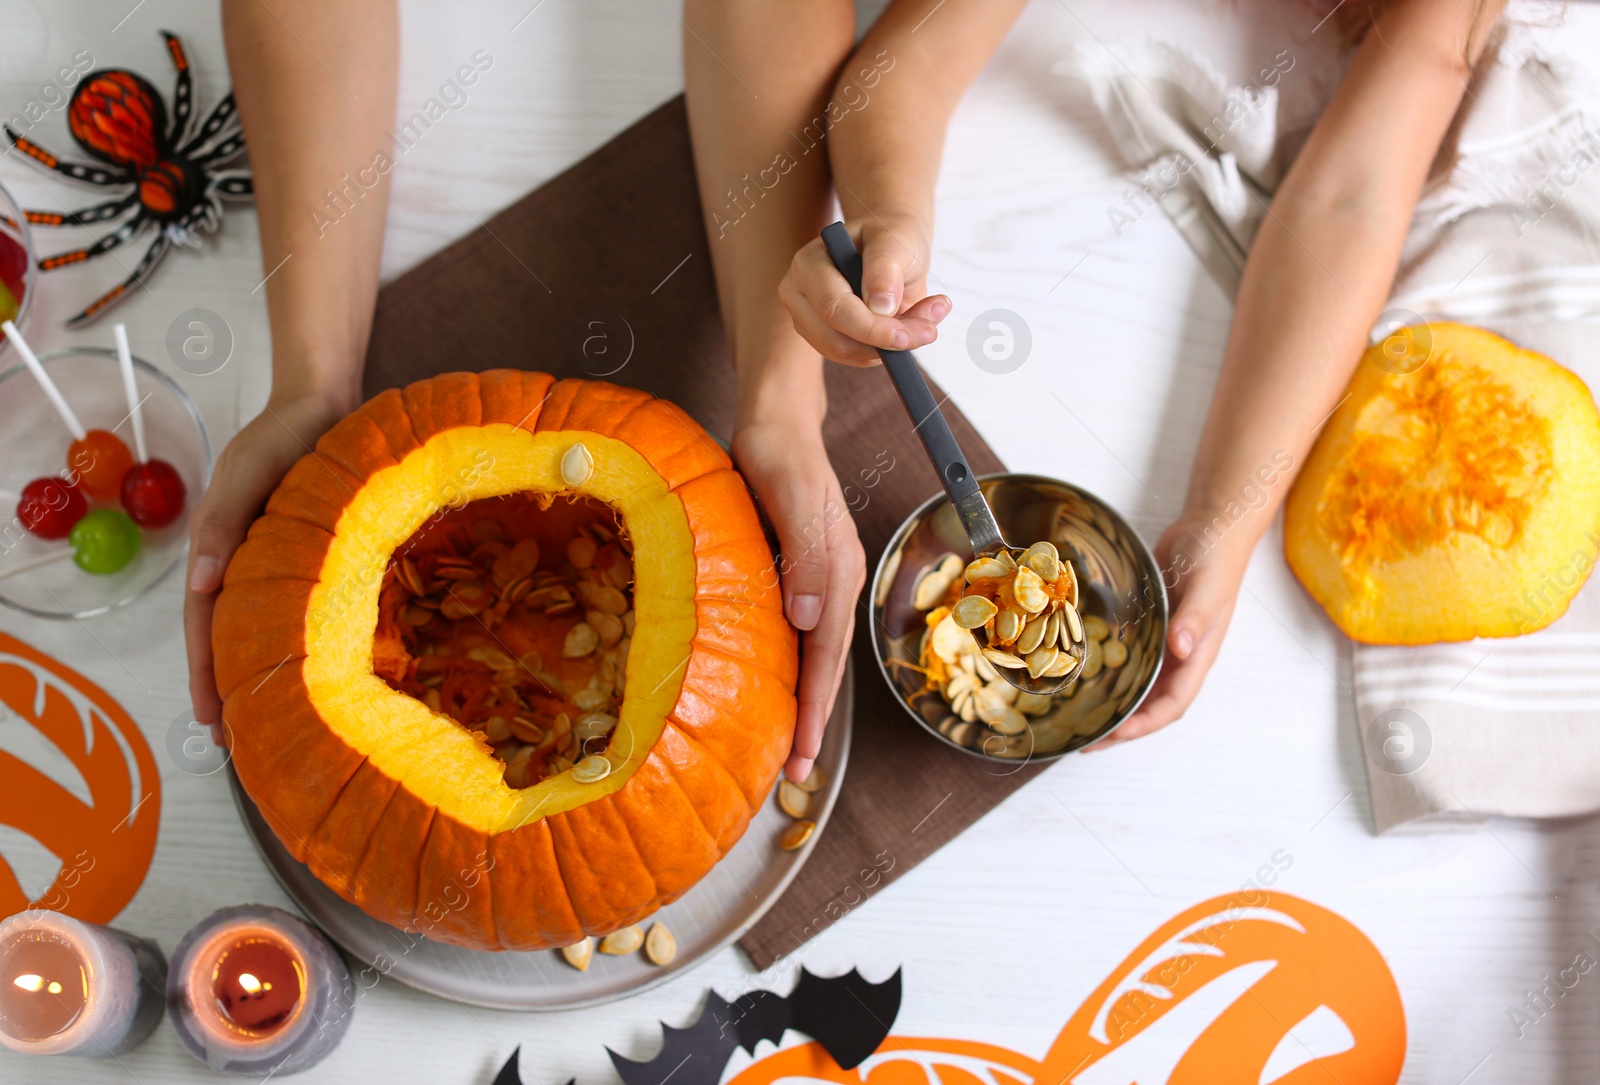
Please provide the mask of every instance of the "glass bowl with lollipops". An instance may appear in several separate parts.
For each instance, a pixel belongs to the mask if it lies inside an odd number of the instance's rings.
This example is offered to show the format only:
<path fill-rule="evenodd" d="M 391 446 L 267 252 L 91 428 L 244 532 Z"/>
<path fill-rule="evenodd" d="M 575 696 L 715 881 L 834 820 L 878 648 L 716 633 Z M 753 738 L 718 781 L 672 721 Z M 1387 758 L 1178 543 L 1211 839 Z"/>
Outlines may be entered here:
<path fill-rule="evenodd" d="M 172 379 L 129 352 L 125 328 L 115 327 L 116 348 L 72 347 L 35 355 L 11 321 L 0 323 L 16 364 L 0 373 L 0 603 L 36 617 L 81 618 L 111 610 L 142 596 L 184 561 L 187 548 L 187 515 L 209 479 L 213 456 L 206 430 L 192 401 Z"/>

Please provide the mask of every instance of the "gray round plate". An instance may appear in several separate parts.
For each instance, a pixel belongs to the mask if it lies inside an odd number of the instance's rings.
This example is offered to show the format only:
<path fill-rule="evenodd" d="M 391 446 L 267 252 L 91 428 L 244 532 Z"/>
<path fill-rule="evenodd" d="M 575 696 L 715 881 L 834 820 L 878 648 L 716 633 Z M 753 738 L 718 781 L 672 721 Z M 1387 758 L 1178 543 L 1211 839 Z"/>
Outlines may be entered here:
<path fill-rule="evenodd" d="M 364 966 L 427 993 L 461 1003 L 499 1009 L 549 1011 L 592 1006 L 636 994 L 681 974 L 740 938 L 790 885 L 824 831 L 844 777 L 852 725 L 853 667 L 848 662 L 817 763 L 827 775 L 828 785 L 817 793 L 816 830 L 809 844 L 795 852 L 782 851 L 775 841 L 791 820 L 770 801 L 765 802 L 739 843 L 698 885 L 656 915 L 675 935 L 679 952 L 673 963 L 663 968 L 649 963 L 642 952 L 624 957 L 596 955 L 586 973 L 571 968 L 556 951 L 492 952 L 462 948 L 401 931 L 379 921 L 342 899 L 287 853 L 229 769 L 234 795 L 243 819 L 269 869 L 288 894 L 331 939 Z"/>

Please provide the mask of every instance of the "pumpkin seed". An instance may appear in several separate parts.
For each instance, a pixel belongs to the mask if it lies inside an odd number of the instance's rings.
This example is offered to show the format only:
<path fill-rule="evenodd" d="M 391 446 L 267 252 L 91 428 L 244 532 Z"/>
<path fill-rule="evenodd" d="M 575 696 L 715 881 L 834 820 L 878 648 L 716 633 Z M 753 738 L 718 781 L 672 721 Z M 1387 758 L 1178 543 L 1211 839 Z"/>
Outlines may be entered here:
<path fill-rule="evenodd" d="M 540 555 L 539 543 L 533 538 L 522 538 L 509 551 L 509 561 L 513 574 L 517 577 L 530 576 L 538 566 Z"/>
<path fill-rule="evenodd" d="M 1004 575 L 1009 576 L 1017 570 L 1018 564 L 1014 554 L 1009 551 L 1000 551 L 995 555 L 995 559 L 1003 565 L 1005 569 Z"/>
<path fill-rule="evenodd" d="M 1049 625 L 1049 618 L 1043 614 L 1035 614 L 1026 623 L 1015 644 L 1016 653 L 1025 656 L 1037 649 L 1044 638 Z"/>
<path fill-rule="evenodd" d="M 1085 626 L 1075 607 L 1069 604 L 1063 607 L 1063 614 L 1065 618 L 1065 627 L 1064 634 L 1061 638 L 1063 648 L 1071 647 L 1071 642 L 1082 643 L 1085 638 Z"/>
<path fill-rule="evenodd" d="M 1019 695 L 1014 705 L 1017 711 L 1026 716 L 1040 716 L 1049 711 L 1053 703 L 1053 697 L 1019 690 Z"/>
<path fill-rule="evenodd" d="M 677 948 L 675 938 L 664 924 L 657 922 L 652 925 L 645 941 L 645 953 L 649 960 L 658 966 L 666 966 L 675 959 Z"/>
<path fill-rule="evenodd" d="M 433 713 L 438 713 L 442 712 L 440 692 L 436 689 L 430 688 L 424 691 L 422 701 Z"/>
<path fill-rule="evenodd" d="M 994 636 L 997 641 L 1004 642 L 1010 642 L 1016 640 L 1024 627 L 1025 617 L 1021 611 L 1015 608 L 1007 607 L 999 612 L 995 617 L 994 630 Z"/>
<path fill-rule="evenodd" d="M 799 849 L 810 839 L 817 827 L 812 820 L 799 820 L 792 823 L 784 829 L 780 837 L 780 844 L 784 851 L 793 851 Z"/>
<path fill-rule="evenodd" d="M 580 535 L 573 538 L 567 545 L 567 556 L 570 563 L 577 569 L 589 569 L 593 564 L 597 549 L 595 542 L 587 536 Z"/>
<path fill-rule="evenodd" d="M 968 696 L 958 712 L 959 717 L 965 722 L 975 722 L 977 719 L 977 705 L 975 693 Z"/>
<path fill-rule="evenodd" d="M 593 688 L 587 688 L 578 692 L 571 697 L 574 706 L 586 713 L 596 712 L 607 706 L 611 699 L 609 692 Z"/>
<path fill-rule="evenodd" d="M 563 657 L 570 659 L 582 658 L 591 654 L 599 646 L 599 637 L 593 627 L 584 622 L 579 622 L 567 631 L 563 644 Z"/>
<path fill-rule="evenodd" d="M 970 595 L 962 598 L 951 611 L 951 618 L 960 627 L 969 630 L 980 628 L 998 613 L 998 609 L 992 601 L 982 595 Z"/>
<path fill-rule="evenodd" d="M 485 735 L 492 736 L 496 729 L 494 725 L 498 720 L 500 725 L 499 729 L 507 732 L 521 741 L 536 746 L 545 739 L 545 732 L 532 721 L 522 716 L 514 716 L 509 722 L 497 716 L 491 718 Z M 490 737 L 490 742 L 498 740 Z"/>
<path fill-rule="evenodd" d="M 572 723 L 569 716 L 563 712 L 556 715 L 549 725 L 549 732 L 559 741 L 564 742 L 572 730 Z"/>
<path fill-rule="evenodd" d="M 977 717 L 992 726 L 1011 708 L 999 687 L 1009 683 L 997 683 L 986 687 L 975 694 Z"/>
<path fill-rule="evenodd" d="M 602 780 L 612 772 L 612 765 L 606 757 L 600 754 L 593 754 L 582 758 L 572 769 L 573 778 L 580 783 L 593 783 Z"/>
<path fill-rule="evenodd" d="M 514 757 L 507 763 L 503 778 L 508 787 L 515 789 L 526 788 L 535 782 L 531 748 L 522 747 Z"/>
<path fill-rule="evenodd" d="M 1079 605 L 1079 586 L 1075 569 L 1070 561 L 1062 561 L 1063 572 L 1069 581 L 1066 597 L 1066 602 L 1075 607 Z"/>
<path fill-rule="evenodd" d="M 947 615 L 931 632 L 931 646 L 935 655 L 947 664 L 954 664 L 962 651 L 964 645 L 973 643 L 970 633 L 955 623 L 954 619 Z"/>
<path fill-rule="evenodd" d="M 560 471 L 563 481 L 568 487 L 576 489 L 588 481 L 594 471 L 594 458 L 585 445 L 580 442 L 574 442 L 563 455 L 560 464 Z"/>
<path fill-rule="evenodd" d="M 586 937 L 577 942 L 561 948 L 560 953 L 568 964 L 580 971 L 587 971 L 591 961 L 594 949 L 594 938 Z"/>
<path fill-rule="evenodd" d="M 1047 669 L 1055 663 L 1059 654 L 1059 649 L 1054 645 L 1042 645 L 1026 657 L 1026 664 L 1029 676 L 1036 679 L 1040 678 Z"/>
<path fill-rule="evenodd" d="M 1108 640 L 1104 641 L 1101 648 L 1104 665 L 1111 668 L 1119 668 L 1127 662 L 1128 654 L 1127 646 L 1119 640 Z"/>
<path fill-rule="evenodd" d="M 1054 583 L 1059 577 L 1061 570 L 1061 563 L 1055 546 L 1046 540 L 1035 543 L 1027 549 L 1020 560 L 1020 564 L 1032 570 L 1046 583 Z"/>
<path fill-rule="evenodd" d="M 785 778 L 780 780 L 777 790 L 777 802 L 781 810 L 791 818 L 800 819 L 806 817 L 810 811 L 811 795 L 798 785 Z"/>
<path fill-rule="evenodd" d="M 470 649 L 467 653 L 467 657 L 472 660 L 486 664 L 492 669 L 499 671 L 513 668 L 517 666 L 517 662 L 508 654 L 496 646 L 481 646 Z"/>
<path fill-rule="evenodd" d="M 452 582 L 476 580 L 480 572 L 474 567 L 440 566 L 436 571 L 437 577 L 442 580 Z"/>
<path fill-rule="evenodd" d="M 826 786 L 827 776 L 820 766 L 813 764 L 812 768 L 805 780 L 796 786 L 809 793 L 814 793 Z"/>
<path fill-rule="evenodd" d="M 962 721 L 951 728 L 948 735 L 951 741 L 958 745 L 971 747 L 978 733 L 977 725 L 970 721 Z"/>
<path fill-rule="evenodd" d="M 599 952 L 611 955 L 626 955 L 634 953 L 643 945 L 645 938 L 643 930 L 637 925 L 632 925 L 606 935 L 599 944 Z"/>
<path fill-rule="evenodd" d="M 1065 677 L 1076 666 L 1078 659 L 1067 651 L 1058 652 L 1057 660 L 1041 673 L 1041 677 L 1054 678 Z"/>
<path fill-rule="evenodd" d="M 424 584 L 419 571 L 413 561 L 408 557 L 402 557 L 399 563 L 396 576 L 411 595 L 420 596 L 426 594 Z"/>
<path fill-rule="evenodd" d="M 1002 578 L 1009 575 L 1010 569 L 1005 562 L 993 557 L 983 557 L 975 560 L 965 567 L 965 579 L 967 583 L 984 578 Z"/>
<path fill-rule="evenodd" d="M 418 627 L 430 624 L 436 615 L 435 611 L 414 605 L 408 605 L 404 612 L 404 619 L 411 626 Z"/>
<path fill-rule="evenodd" d="M 609 647 L 615 645 L 621 638 L 624 631 L 620 617 L 597 609 L 586 614 L 586 621 L 596 630 L 601 644 Z"/>
<path fill-rule="evenodd" d="M 938 565 L 928 570 L 917 582 L 913 591 L 913 606 L 918 610 L 927 611 L 941 603 L 952 585 L 961 574 L 962 566 L 960 559 L 954 553 L 945 556 Z"/>
<path fill-rule="evenodd" d="M 595 608 L 606 613 L 621 618 L 629 609 L 628 602 L 621 592 L 611 586 L 603 586 L 595 589 L 589 596 L 590 601 Z"/>
<path fill-rule="evenodd" d="M 989 721 L 991 728 L 1002 735 L 1010 736 L 1022 734 L 1027 728 L 1027 720 L 1022 713 L 1011 707 L 1006 707 L 997 719 Z"/>
<path fill-rule="evenodd" d="M 1051 600 L 1044 588 L 1044 581 L 1030 568 L 1019 568 L 1011 586 L 1019 607 L 1031 614 L 1040 613 L 1048 606 Z"/>
<path fill-rule="evenodd" d="M 1096 615 L 1086 615 L 1083 619 L 1084 631 L 1089 640 L 1105 640 L 1109 634 L 1109 629 L 1105 620 Z"/>
<path fill-rule="evenodd" d="M 593 711 L 584 713 L 578 717 L 571 731 L 581 742 L 605 736 L 617 725 L 616 717 L 606 713 Z"/>
<path fill-rule="evenodd" d="M 1079 675 L 1082 680 L 1092 679 L 1100 673 L 1105 662 L 1100 640 L 1090 639 L 1087 643 L 1086 655 L 1083 669 Z"/>
<path fill-rule="evenodd" d="M 994 648 L 984 648 L 983 657 L 995 666 L 1010 669 L 1017 669 L 1025 666 L 1024 660 L 1015 654 Z"/>

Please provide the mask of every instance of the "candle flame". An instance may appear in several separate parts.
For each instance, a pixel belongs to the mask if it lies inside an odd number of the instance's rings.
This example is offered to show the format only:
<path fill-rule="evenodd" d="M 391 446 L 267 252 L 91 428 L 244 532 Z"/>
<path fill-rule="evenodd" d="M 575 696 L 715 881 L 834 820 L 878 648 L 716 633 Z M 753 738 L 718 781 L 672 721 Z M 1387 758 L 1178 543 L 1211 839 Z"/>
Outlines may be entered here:
<path fill-rule="evenodd" d="M 62 985 L 58 982 L 53 981 L 48 984 L 47 991 L 53 995 L 59 995 L 62 991 Z"/>
<path fill-rule="evenodd" d="M 254 974 L 247 972 L 241 972 L 238 977 L 238 982 L 240 986 L 246 993 L 251 994 L 259 993 L 262 989 L 262 984 Z"/>
<path fill-rule="evenodd" d="M 31 993 L 37 993 L 44 985 L 43 977 L 36 974 L 28 973 L 16 976 L 13 981 L 15 986 Z"/>

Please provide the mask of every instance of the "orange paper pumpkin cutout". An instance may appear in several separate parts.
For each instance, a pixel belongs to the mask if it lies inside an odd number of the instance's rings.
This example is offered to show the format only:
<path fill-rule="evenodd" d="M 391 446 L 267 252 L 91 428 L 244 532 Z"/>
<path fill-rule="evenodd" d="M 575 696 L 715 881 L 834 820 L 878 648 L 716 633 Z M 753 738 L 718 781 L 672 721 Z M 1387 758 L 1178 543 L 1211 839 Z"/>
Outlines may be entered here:
<path fill-rule="evenodd" d="M 1135 949 L 1073 1014 L 1045 1057 L 1038 1061 L 993 1045 L 961 1040 L 891 1037 L 855 1071 L 840 1070 L 816 1043 L 781 1050 L 739 1073 L 729 1085 L 775 1085 L 785 1079 L 810 1079 L 844 1085 L 1323 1085 L 1389 1085 L 1398 1080 L 1406 1049 L 1404 1014 L 1397 985 L 1378 950 L 1356 927 L 1334 913 L 1282 892 L 1249 891 L 1205 901 L 1171 919 Z"/>
<path fill-rule="evenodd" d="M 31 727 L 73 765 L 89 794 L 87 802 L 31 763 L 0 749 L 0 822 L 31 836 L 61 861 L 61 868 L 49 889 L 37 900 L 30 900 L 4 857 L 0 855 L 0 918 L 34 907 L 58 911 L 92 923 L 107 923 L 119 913 L 141 886 L 153 857 L 160 818 L 160 778 L 150 748 L 132 719 L 105 691 L 62 664 L 20 641 L 0 632 L 0 709 Z"/>

